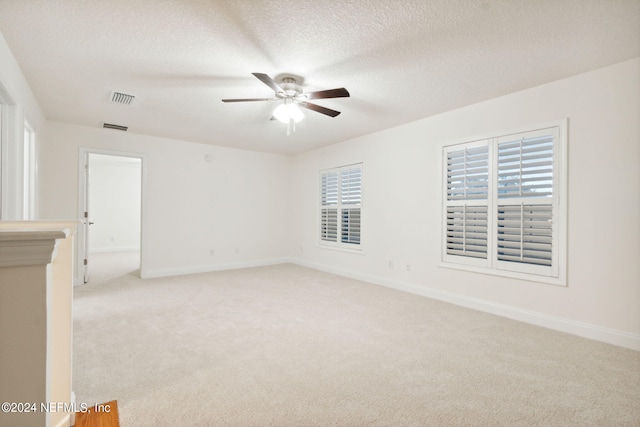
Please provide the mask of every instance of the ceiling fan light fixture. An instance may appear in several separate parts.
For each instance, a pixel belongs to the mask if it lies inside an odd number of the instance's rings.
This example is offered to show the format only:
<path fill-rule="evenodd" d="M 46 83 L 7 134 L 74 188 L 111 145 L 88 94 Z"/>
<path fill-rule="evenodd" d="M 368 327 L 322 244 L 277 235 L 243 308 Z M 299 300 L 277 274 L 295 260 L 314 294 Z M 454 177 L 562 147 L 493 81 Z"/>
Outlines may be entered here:
<path fill-rule="evenodd" d="M 304 119 L 304 115 L 299 107 L 295 103 L 284 101 L 286 102 L 281 104 L 274 110 L 273 115 L 274 117 L 281 122 L 287 124 L 292 120 L 297 123 Z"/>

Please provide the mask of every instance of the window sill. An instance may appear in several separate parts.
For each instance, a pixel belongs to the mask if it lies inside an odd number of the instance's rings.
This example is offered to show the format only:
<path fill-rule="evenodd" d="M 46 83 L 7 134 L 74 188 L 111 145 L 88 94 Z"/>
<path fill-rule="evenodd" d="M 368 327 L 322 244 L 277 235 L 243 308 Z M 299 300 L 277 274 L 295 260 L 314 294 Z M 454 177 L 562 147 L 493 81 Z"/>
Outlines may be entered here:
<path fill-rule="evenodd" d="M 357 248 L 359 249 L 354 249 L 346 247 L 341 246 L 318 243 L 316 246 L 321 249 L 326 249 L 341 252 L 354 254 L 359 255 L 364 255 L 364 251 L 362 247 Z"/>
<path fill-rule="evenodd" d="M 510 278 L 554 285 L 563 287 L 567 287 L 565 278 L 559 277 L 544 276 L 528 273 L 522 273 L 510 271 L 494 269 L 490 268 L 473 266 L 448 262 L 440 262 L 438 265 L 439 267 L 478 273 L 487 275 L 505 277 Z"/>

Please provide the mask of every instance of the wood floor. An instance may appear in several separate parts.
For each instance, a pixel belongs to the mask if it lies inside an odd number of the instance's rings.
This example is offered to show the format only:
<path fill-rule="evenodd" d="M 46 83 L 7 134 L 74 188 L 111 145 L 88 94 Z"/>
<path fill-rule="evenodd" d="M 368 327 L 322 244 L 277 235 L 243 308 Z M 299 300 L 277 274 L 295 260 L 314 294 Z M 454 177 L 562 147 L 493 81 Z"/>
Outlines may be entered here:
<path fill-rule="evenodd" d="M 117 401 L 114 400 L 106 403 L 97 405 L 84 412 L 80 412 L 76 413 L 75 427 L 119 427 L 119 416 L 118 412 Z"/>

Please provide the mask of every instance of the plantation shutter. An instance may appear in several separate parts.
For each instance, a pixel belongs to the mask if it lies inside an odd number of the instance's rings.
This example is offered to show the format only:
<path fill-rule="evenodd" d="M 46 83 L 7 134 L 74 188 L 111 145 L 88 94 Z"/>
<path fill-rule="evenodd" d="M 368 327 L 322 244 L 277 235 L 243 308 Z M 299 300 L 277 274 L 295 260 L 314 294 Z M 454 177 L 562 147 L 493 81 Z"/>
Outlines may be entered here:
<path fill-rule="evenodd" d="M 361 200 L 361 169 L 359 165 L 343 168 L 341 169 L 341 187 L 340 196 L 342 205 L 349 205 L 360 204 Z"/>
<path fill-rule="evenodd" d="M 447 200 L 458 200 L 487 199 L 489 178 L 488 171 L 488 144 L 480 147 L 474 147 L 453 151 L 447 152 Z"/>
<path fill-rule="evenodd" d="M 487 142 L 481 142 L 452 147 L 446 152 L 446 195 L 445 206 L 446 224 L 445 253 L 448 255 L 487 259 L 488 235 L 488 205 L 489 183 L 489 148 Z"/>
<path fill-rule="evenodd" d="M 555 133 L 548 130 L 497 138 L 497 199 L 495 207 L 496 217 L 496 257 L 498 268 L 517 271 L 548 274 L 554 266 L 554 220 L 557 203 L 557 196 L 554 191 L 554 143 Z"/>
<path fill-rule="evenodd" d="M 527 138 L 522 138 L 518 140 L 505 142 L 498 144 L 498 198 L 531 197 L 539 197 L 552 196 L 553 190 L 553 135 L 544 135 L 539 137 Z"/>
<path fill-rule="evenodd" d="M 346 167 L 341 169 L 341 242 L 349 244 L 360 244 L 361 216 L 361 211 L 360 207 L 361 201 L 361 179 L 362 171 L 360 165 Z"/>
<path fill-rule="evenodd" d="M 552 205 L 548 204 L 534 205 L 498 205 L 497 230 L 498 235 L 497 242 L 497 260 L 548 266 L 552 266 Z"/>
<path fill-rule="evenodd" d="M 480 258 L 487 258 L 487 206 L 449 206 L 447 209 L 447 253 L 453 255 L 459 255 Z"/>
<path fill-rule="evenodd" d="M 362 192 L 362 164 L 357 164 L 324 171 L 320 173 L 321 185 L 321 231 L 320 235 L 321 241 L 337 243 L 337 246 L 344 245 L 352 247 L 361 244 L 361 214 Z"/>
<path fill-rule="evenodd" d="M 348 209 L 342 209 L 341 226 L 341 242 L 349 244 L 360 244 L 360 229 L 361 223 L 360 212 L 360 208 L 352 208 Z"/>
<path fill-rule="evenodd" d="M 335 170 L 322 173 L 321 176 L 321 240 L 333 242 L 337 242 L 338 230 L 338 182 L 338 172 Z"/>

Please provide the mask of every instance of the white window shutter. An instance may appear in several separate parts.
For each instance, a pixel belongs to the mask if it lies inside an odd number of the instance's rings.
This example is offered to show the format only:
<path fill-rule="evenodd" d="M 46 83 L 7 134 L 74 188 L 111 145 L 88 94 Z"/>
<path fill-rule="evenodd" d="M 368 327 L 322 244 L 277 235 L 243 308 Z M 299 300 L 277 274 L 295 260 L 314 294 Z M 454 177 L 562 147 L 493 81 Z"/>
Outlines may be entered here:
<path fill-rule="evenodd" d="M 361 184 L 362 170 L 360 165 L 354 165 L 341 168 L 340 192 L 341 196 L 341 206 L 343 207 L 341 211 L 341 242 L 352 245 L 360 245 L 361 215 L 360 205 L 361 201 Z"/>
<path fill-rule="evenodd" d="M 320 221 L 321 225 L 320 238 L 321 242 L 335 246 L 353 249 L 359 247 L 361 243 L 361 229 L 362 225 L 361 216 L 362 192 L 362 164 L 356 164 L 323 171 L 320 175 L 320 190 L 321 208 Z"/>
<path fill-rule="evenodd" d="M 337 242 L 338 230 L 338 208 L 339 182 L 337 169 L 321 173 L 321 240 L 333 242 Z"/>
<path fill-rule="evenodd" d="M 496 216 L 495 231 L 495 261 L 497 269 L 551 276 L 557 275 L 558 269 L 554 233 L 557 235 L 555 220 L 558 204 L 558 199 L 555 189 L 555 153 L 558 136 L 557 129 L 552 128 L 495 138 L 497 170 L 496 181 L 496 190 L 497 198 L 494 202 L 494 211 Z"/>
<path fill-rule="evenodd" d="M 349 244 L 360 244 L 361 214 L 360 208 L 350 208 L 346 209 L 342 209 L 341 220 L 341 242 Z"/>
<path fill-rule="evenodd" d="M 489 146 L 487 141 L 480 141 L 459 146 L 448 147 L 445 155 L 446 183 L 444 206 L 445 206 L 445 229 L 444 256 L 445 260 L 456 262 L 472 262 L 471 259 L 477 259 L 473 262 L 477 265 L 486 265 L 488 257 L 488 208 L 489 184 Z"/>
<path fill-rule="evenodd" d="M 489 164 L 488 145 L 465 148 L 447 152 L 447 200 L 460 200 L 487 199 L 489 184 Z"/>
<path fill-rule="evenodd" d="M 447 209 L 447 224 L 446 253 L 450 255 L 459 255 L 480 258 L 487 258 L 487 206 L 449 206 Z"/>
<path fill-rule="evenodd" d="M 503 142 L 498 144 L 498 198 L 529 197 L 543 197 L 552 196 L 553 192 L 553 135 L 543 135 L 530 138 L 523 137 L 512 141 Z"/>
<path fill-rule="evenodd" d="M 518 205 L 499 205 L 497 216 L 497 260 L 547 266 L 551 267 L 553 254 L 552 241 L 552 233 L 553 229 L 552 218 L 552 204 L 528 205 L 522 204 Z"/>
<path fill-rule="evenodd" d="M 341 169 L 341 184 L 340 182 L 341 189 L 340 193 L 341 197 L 341 205 L 348 205 L 359 204 L 361 201 L 361 176 L 362 172 L 359 165 L 347 167 Z"/>
<path fill-rule="evenodd" d="M 322 208 L 321 211 L 321 239 L 325 241 L 335 242 L 337 241 L 338 219 L 337 208 Z"/>
<path fill-rule="evenodd" d="M 321 174 L 321 206 L 338 205 L 338 171 L 329 171 Z"/>

